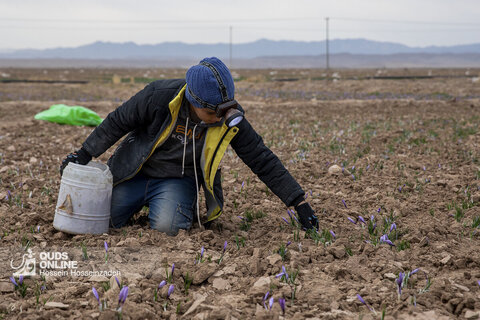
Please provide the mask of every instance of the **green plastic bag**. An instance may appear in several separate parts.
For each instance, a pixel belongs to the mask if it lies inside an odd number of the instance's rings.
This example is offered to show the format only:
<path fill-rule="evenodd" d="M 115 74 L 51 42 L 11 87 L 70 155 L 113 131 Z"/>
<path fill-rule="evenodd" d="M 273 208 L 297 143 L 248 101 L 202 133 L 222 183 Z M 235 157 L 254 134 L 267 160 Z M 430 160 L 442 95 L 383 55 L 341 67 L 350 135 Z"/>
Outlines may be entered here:
<path fill-rule="evenodd" d="M 44 120 L 61 124 L 65 124 L 79 126 L 98 126 L 102 122 L 102 118 L 98 114 L 91 110 L 87 108 L 80 106 L 68 106 L 64 104 L 57 104 L 52 106 L 47 110 L 43 111 L 35 115 L 34 118 L 38 120 Z"/>

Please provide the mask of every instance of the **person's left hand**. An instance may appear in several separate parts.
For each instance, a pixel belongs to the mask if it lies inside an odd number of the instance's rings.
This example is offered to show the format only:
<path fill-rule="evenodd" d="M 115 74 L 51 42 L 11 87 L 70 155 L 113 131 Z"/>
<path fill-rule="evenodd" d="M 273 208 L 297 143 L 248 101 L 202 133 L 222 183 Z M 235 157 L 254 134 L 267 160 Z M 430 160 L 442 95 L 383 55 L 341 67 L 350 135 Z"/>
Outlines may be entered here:
<path fill-rule="evenodd" d="M 61 177 L 63 175 L 63 171 L 70 162 L 76 163 L 77 164 L 86 165 L 92 158 L 92 157 L 82 146 L 82 148 L 68 155 L 67 156 L 62 162 L 60 166 L 60 173 Z"/>
<path fill-rule="evenodd" d="M 300 222 L 303 228 L 307 230 L 314 228 L 317 230 L 319 229 L 319 224 L 318 219 L 310 205 L 305 202 L 295 206 L 295 210 L 296 210 L 299 217 Z"/>

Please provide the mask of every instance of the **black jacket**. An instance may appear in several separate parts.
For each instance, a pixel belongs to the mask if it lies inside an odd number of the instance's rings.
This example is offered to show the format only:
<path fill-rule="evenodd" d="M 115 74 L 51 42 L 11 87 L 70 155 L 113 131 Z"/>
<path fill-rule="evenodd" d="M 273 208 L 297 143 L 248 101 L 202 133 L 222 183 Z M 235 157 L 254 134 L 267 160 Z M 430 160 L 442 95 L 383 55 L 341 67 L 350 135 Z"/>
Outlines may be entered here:
<path fill-rule="evenodd" d="M 179 93 L 185 84 L 185 79 L 175 79 L 171 80 L 158 80 L 151 83 L 107 116 L 105 120 L 92 132 L 82 145 L 93 157 L 98 157 L 125 135 L 128 134 L 118 147 L 108 162 L 114 181 L 115 185 L 135 176 L 153 151 L 157 140 L 172 121 L 172 117 L 169 111 L 169 104 Z M 296 205 L 304 195 L 304 191 L 286 169 L 276 155 L 264 144 L 262 139 L 255 131 L 248 121 L 245 119 L 237 125 L 238 132 L 231 141 L 231 146 L 246 165 L 288 206 Z M 221 193 L 220 176 L 217 171 L 215 178 L 215 195 L 223 203 L 223 197 Z"/>

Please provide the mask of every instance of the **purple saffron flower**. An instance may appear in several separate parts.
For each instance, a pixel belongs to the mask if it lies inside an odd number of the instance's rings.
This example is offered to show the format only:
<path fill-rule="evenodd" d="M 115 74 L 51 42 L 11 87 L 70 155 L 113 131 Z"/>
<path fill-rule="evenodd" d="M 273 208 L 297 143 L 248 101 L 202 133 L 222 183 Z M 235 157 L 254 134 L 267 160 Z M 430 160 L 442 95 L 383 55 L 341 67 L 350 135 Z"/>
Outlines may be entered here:
<path fill-rule="evenodd" d="M 369 310 L 373 312 L 373 310 L 365 301 L 358 293 L 357 296 L 357 297 L 360 302 L 366 306 Z"/>
<path fill-rule="evenodd" d="M 227 243 L 228 244 L 226 240 L 224 243 L 223 250 L 223 252 L 225 252 L 227 247 Z"/>
<path fill-rule="evenodd" d="M 100 306 L 100 302 L 99 295 L 96 289 L 94 288 L 96 287 L 92 287 L 92 291 L 95 297 L 99 304 Z"/>
<path fill-rule="evenodd" d="M 106 241 L 104 241 L 105 252 L 108 253 L 108 245 Z"/>
<path fill-rule="evenodd" d="M 377 210 L 377 213 L 380 213 L 381 209 L 381 208 L 380 206 Z"/>
<path fill-rule="evenodd" d="M 127 298 L 129 290 L 128 286 L 124 286 L 120 291 L 119 296 L 119 301 L 118 301 L 121 306 L 124 304 Z"/>
<path fill-rule="evenodd" d="M 412 275 L 418 272 L 419 270 L 419 268 L 418 268 L 414 269 L 414 270 L 410 272 L 410 275 Z"/>
<path fill-rule="evenodd" d="M 15 278 L 14 277 L 10 277 L 11 282 L 13 283 L 15 287 L 18 287 L 19 286 L 15 280 Z"/>
<path fill-rule="evenodd" d="M 336 237 L 335 233 L 331 230 L 330 229 L 330 233 L 335 240 Z"/>
<path fill-rule="evenodd" d="M 358 216 L 359 221 L 365 224 L 366 226 L 366 222 L 362 216 Z"/>
<path fill-rule="evenodd" d="M 291 241 L 288 241 L 286 245 L 287 248 L 291 243 Z"/>
<path fill-rule="evenodd" d="M 292 216 L 290 212 L 290 209 L 287 208 L 287 213 L 289 216 L 291 220 L 292 218 Z"/>
<path fill-rule="evenodd" d="M 269 308 L 271 311 L 274 301 L 274 297 L 272 296 L 269 300 Z"/>
<path fill-rule="evenodd" d="M 172 285 L 174 284 L 170 285 L 167 293 L 167 298 L 171 297 L 170 296 L 174 291 L 174 285 Z"/>
<path fill-rule="evenodd" d="M 280 277 L 285 276 L 285 274 L 282 270 L 282 272 L 276 275 L 275 278 L 279 278 Z"/>
<path fill-rule="evenodd" d="M 299 224 L 300 224 L 300 223 L 297 218 L 295 214 L 293 214 L 293 217 L 295 221 Z"/>
<path fill-rule="evenodd" d="M 391 233 L 394 228 L 396 232 L 397 228 L 397 227 L 395 223 L 394 222 L 391 224 L 390 231 Z"/>
<path fill-rule="evenodd" d="M 395 246 L 388 238 L 388 237 L 386 234 L 384 235 L 381 237 L 380 236 L 379 242 L 382 243 L 386 243 L 390 245 L 391 246 Z"/>
<path fill-rule="evenodd" d="M 164 280 L 163 280 L 159 283 L 158 288 L 159 289 L 160 289 L 166 285 L 166 281 Z"/>
<path fill-rule="evenodd" d="M 279 297 L 278 302 L 281 308 L 283 314 L 285 314 L 285 300 L 284 298 L 280 298 Z"/>
<path fill-rule="evenodd" d="M 175 270 L 175 265 L 173 262 L 171 270 L 171 276 L 173 279 L 174 268 Z"/>
<path fill-rule="evenodd" d="M 477 280 L 478 285 L 480 286 L 480 280 Z"/>
<path fill-rule="evenodd" d="M 236 216 L 240 219 L 243 220 L 245 218 L 241 216 Z"/>
<path fill-rule="evenodd" d="M 92 287 L 92 291 L 97 301 L 100 303 L 99 295 L 95 287 Z"/>
<path fill-rule="evenodd" d="M 352 179 L 355 180 L 356 180 L 355 176 L 356 175 L 352 174 Z"/>
<path fill-rule="evenodd" d="M 119 280 L 118 279 L 116 275 L 115 278 L 117 284 L 120 289 L 121 289 L 121 285 Z"/>
<path fill-rule="evenodd" d="M 371 165 L 367 165 L 366 170 L 367 172 L 369 170 L 370 166 Z"/>
<path fill-rule="evenodd" d="M 269 295 L 269 291 L 267 291 L 262 301 L 265 308 L 265 309 L 269 310 L 268 309 L 265 303 Z"/>
<path fill-rule="evenodd" d="M 345 208 L 347 208 L 347 206 L 345 200 L 342 199 L 342 202 Z"/>
<path fill-rule="evenodd" d="M 243 181 L 241 187 L 241 189 L 242 191 L 245 185 L 245 181 Z"/>
<path fill-rule="evenodd" d="M 289 226 L 290 224 L 286 218 L 282 217 L 283 221 L 285 221 L 285 224 L 286 222 Z"/>
<path fill-rule="evenodd" d="M 347 219 L 354 224 L 358 223 L 356 222 L 358 221 L 351 219 L 353 218 L 348 217 Z"/>
<path fill-rule="evenodd" d="M 40 226 L 38 224 L 37 229 L 37 233 L 40 233 Z"/>
<path fill-rule="evenodd" d="M 200 255 L 201 259 L 202 258 L 204 254 L 204 248 L 202 245 Z"/>
<path fill-rule="evenodd" d="M 373 223 L 374 219 L 374 215 L 371 215 L 370 219 Z"/>
<path fill-rule="evenodd" d="M 23 275 L 20 275 L 18 280 L 18 284 L 21 285 L 22 285 L 24 277 Z"/>
<path fill-rule="evenodd" d="M 423 171 L 426 171 L 426 167 L 424 165 L 423 167 Z"/>
<path fill-rule="evenodd" d="M 351 169 L 352 171 L 355 170 L 355 165 L 351 167 L 353 168 Z"/>
<path fill-rule="evenodd" d="M 402 291 L 403 285 L 404 275 L 406 275 L 402 272 L 400 272 L 398 277 L 395 282 L 396 282 L 396 283 L 398 290 L 398 295 L 400 296 Z"/>

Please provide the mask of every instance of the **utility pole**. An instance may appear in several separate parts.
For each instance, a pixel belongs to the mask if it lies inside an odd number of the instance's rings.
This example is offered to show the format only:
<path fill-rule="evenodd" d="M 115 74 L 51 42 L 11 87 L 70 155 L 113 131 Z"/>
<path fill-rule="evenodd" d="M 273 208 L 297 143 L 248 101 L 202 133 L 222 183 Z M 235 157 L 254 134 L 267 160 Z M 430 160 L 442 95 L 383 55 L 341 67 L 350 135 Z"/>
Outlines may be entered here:
<path fill-rule="evenodd" d="M 232 38 L 233 28 L 231 25 L 229 28 L 230 32 L 230 36 L 229 49 L 229 67 L 231 70 L 232 66 Z"/>
<path fill-rule="evenodd" d="M 329 17 L 327 17 L 325 18 L 326 22 L 326 67 L 327 77 L 328 79 L 329 67 L 330 69 L 329 62 Z"/>

